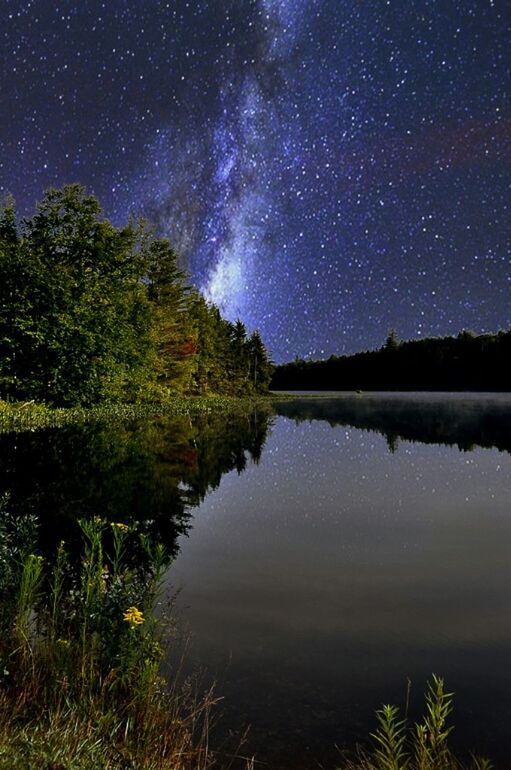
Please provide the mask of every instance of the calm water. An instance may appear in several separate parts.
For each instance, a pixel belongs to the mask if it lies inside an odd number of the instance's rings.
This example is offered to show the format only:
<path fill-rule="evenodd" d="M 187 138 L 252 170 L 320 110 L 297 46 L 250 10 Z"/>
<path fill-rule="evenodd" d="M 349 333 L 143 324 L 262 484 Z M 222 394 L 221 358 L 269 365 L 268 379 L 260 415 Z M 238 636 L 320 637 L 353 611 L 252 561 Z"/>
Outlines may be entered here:
<path fill-rule="evenodd" d="M 63 536 L 72 543 L 77 534 L 76 518 L 101 514 L 113 520 L 138 520 L 151 537 L 162 538 L 177 556 L 166 581 L 169 594 L 179 589 L 176 609 L 182 630 L 191 629 L 190 666 L 201 665 L 205 679 L 218 679 L 224 717 L 216 736 L 251 725 L 246 753 L 254 752 L 274 770 L 335 766 L 337 746 L 352 746 L 373 728 L 372 711 L 384 701 L 404 703 L 408 677 L 412 682 L 410 711 L 417 714 L 426 677 L 437 671 L 456 692 L 455 742 L 466 751 L 472 748 L 508 760 L 511 717 L 511 396 L 365 394 L 283 401 L 270 413 L 100 424 L 0 437 L 0 492 L 8 492 L 13 512 L 35 511 L 41 519 L 41 545 L 51 550 Z M 170 664 L 178 649 L 169 649 Z"/>
<path fill-rule="evenodd" d="M 511 472 L 508 397 L 413 396 L 340 398 L 282 405 L 275 421 L 258 465 L 250 465 L 243 474 L 228 473 L 195 513 L 191 536 L 180 542 L 181 552 L 169 576 L 169 586 L 182 588 L 178 605 L 194 635 L 193 656 L 219 677 L 226 698 L 225 721 L 231 726 L 252 724 L 249 746 L 273 767 L 313 766 L 309 759 L 335 762 L 335 743 L 353 745 L 372 725 L 372 712 L 383 700 L 404 703 L 408 676 L 412 681 L 412 713 L 420 706 L 423 683 L 432 671 L 442 674 L 457 695 L 455 717 L 458 746 L 508 758 L 511 711 Z"/>

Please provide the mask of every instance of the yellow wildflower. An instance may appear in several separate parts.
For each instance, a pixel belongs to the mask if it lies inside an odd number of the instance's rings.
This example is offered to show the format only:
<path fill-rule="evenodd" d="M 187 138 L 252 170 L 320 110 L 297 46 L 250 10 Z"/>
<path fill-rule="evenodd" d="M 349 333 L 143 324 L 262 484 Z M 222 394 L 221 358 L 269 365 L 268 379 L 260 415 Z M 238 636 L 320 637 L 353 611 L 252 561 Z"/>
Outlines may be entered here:
<path fill-rule="evenodd" d="M 124 611 L 123 620 L 129 623 L 131 628 L 133 628 L 144 623 L 144 619 L 143 614 L 137 607 L 133 606 Z"/>
<path fill-rule="evenodd" d="M 111 522 L 111 527 L 118 530 L 122 532 L 127 532 L 129 529 L 128 525 L 125 524 L 121 522 Z"/>

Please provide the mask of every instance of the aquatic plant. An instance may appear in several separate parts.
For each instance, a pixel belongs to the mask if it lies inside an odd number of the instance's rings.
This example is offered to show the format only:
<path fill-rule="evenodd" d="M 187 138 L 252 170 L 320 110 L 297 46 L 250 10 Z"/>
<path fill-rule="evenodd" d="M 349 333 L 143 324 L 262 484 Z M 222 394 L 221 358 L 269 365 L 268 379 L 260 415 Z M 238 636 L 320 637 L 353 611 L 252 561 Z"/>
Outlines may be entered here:
<path fill-rule="evenodd" d="M 271 398 L 265 397 L 241 398 L 237 397 L 208 395 L 208 396 L 173 397 L 164 402 L 127 404 L 115 403 L 91 407 L 56 408 L 33 402 L 8 402 L 0 400 L 0 433 L 22 432 L 99 422 L 122 422 L 130 420 L 140 420 L 157 417 L 197 416 L 211 414 L 246 414 L 256 408 L 271 410 Z"/>
<path fill-rule="evenodd" d="M 373 745 L 371 749 L 360 751 L 356 760 L 346 759 L 337 770 L 464 770 L 491 770 L 492 765 L 489 760 L 483 757 L 473 756 L 468 763 L 460 761 L 451 751 L 448 742 L 453 726 L 447 723 L 453 707 L 453 693 L 445 691 L 445 686 L 442 678 L 434 674 L 426 686 L 424 715 L 419 721 L 410 724 L 406 716 L 402 717 L 397 706 L 388 704 L 384 705 L 376 712 L 377 726 L 375 732 L 371 734 Z"/>

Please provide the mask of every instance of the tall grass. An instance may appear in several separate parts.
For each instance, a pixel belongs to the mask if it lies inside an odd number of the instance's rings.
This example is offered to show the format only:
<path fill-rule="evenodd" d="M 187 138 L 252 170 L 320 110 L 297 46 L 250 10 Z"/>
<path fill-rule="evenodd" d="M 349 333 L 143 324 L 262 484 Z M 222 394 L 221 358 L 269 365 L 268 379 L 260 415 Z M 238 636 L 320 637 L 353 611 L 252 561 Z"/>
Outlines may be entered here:
<path fill-rule="evenodd" d="M 156 615 L 162 572 L 167 562 L 165 549 L 142 536 L 141 543 L 150 558 L 151 569 L 142 571 L 127 566 L 125 556 L 127 538 L 139 537 L 136 529 L 120 522 L 109 525 L 99 518 L 81 522 L 84 543 L 82 563 L 73 566 L 61 543 L 52 564 L 44 564 L 41 556 L 18 549 L 7 519 L 2 520 L 3 541 L 11 545 L 11 566 L 0 573 L 0 588 L 3 613 L 0 622 L 0 770 L 38 770 L 57 765 L 70 770 L 125 770 L 130 767 L 142 770 L 198 770 L 210 767 L 213 761 L 206 738 L 214 698 L 211 690 L 197 698 L 192 686 L 169 685 L 160 675 L 166 621 Z"/>

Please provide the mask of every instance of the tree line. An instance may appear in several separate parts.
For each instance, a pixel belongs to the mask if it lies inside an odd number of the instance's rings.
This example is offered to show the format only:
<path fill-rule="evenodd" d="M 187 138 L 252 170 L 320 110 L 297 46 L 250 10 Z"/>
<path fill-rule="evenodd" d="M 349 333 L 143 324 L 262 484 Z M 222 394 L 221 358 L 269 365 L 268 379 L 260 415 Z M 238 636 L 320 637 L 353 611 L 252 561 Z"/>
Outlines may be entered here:
<path fill-rule="evenodd" d="M 267 392 L 273 365 L 258 331 L 248 335 L 243 322 L 231 323 L 190 284 L 168 240 L 155 237 L 143 221 L 131 221 L 119 229 L 102 216 L 99 201 L 77 184 L 46 192 L 31 219 L 18 218 L 13 200 L 8 199 L 0 209 L 0 398 L 12 400 L 34 400 L 59 405 L 88 405 L 108 401 L 162 400 L 177 395 L 218 393 L 240 396 Z"/>
<path fill-rule="evenodd" d="M 318 361 L 297 359 L 293 362 L 276 367 L 271 384 L 272 388 L 279 390 L 384 390 L 479 391 L 511 391 L 511 381 L 509 363 L 511 356 L 511 330 L 488 334 L 475 334 L 469 331 L 462 331 L 455 337 L 428 338 L 420 340 L 399 341 L 395 332 L 390 332 L 384 346 L 377 350 L 342 356 L 332 356 L 327 360 Z"/>

